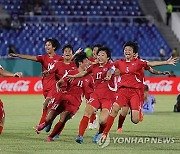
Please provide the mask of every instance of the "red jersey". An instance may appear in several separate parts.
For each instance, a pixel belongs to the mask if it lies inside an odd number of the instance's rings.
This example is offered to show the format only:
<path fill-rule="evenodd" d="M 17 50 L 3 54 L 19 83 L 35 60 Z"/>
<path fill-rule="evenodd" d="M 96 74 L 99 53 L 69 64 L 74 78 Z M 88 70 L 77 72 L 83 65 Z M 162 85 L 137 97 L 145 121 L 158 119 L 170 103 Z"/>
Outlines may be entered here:
<path fill-rule="evenodd" d="M 143 84 L 142 83 L 142 77 L 141 77 L 143 69 L 147 67 L 147 62 L 140 59 L 133 58 L 131 61 L 127 61 L 124 59 L 119 60 L 113 63 L 114 66 L 120 70 L 121 81 L 118 83 L 118 87 L 123 87 L 138 88 L 142 88 Z"/>
<path fill-rule="evenodd" d="M 54 55 L 53 57 L 49 57 L 49 56 L 47 53 L 46 55 L 42 55 L 36 56 L 37 60 L 38 63 L 39 61 L 42 65 L 42 72 L 46 70 L 50 70 L 54 67 L 56 62 L 63 60 L 62 56 L 58 55 Z M 41 77 L 43 78 L 42 79 L 43 90 L 50 90 L 52 87 L 53 86 L 55 85 L 56 81 L 55 75 L 54 74 L 50 74 L 46 76 Z"/>
<path fill-rule="evenodd" d="M 94 57 L 90 57 L 89 59 L 91 62 L 95 62 L 95 58 Z"/>
<path fill-rule="evenodd" d="M 62 61 L 60 61 L 56 63 L 54 67 L 54 68 L 49 71 L 51 75 L 52 74 L 55 73 L 56 79 L 57 80 L 61 79 L 61 77 L 62 79 L 64 75 L 68 75 L 66 74 L 71 70 L 73 70 L 77 69 L 76 66 L 74 62 L 70 62 L 69 64 L 66 64 Z M 61 89 L 64 90 L 66 90 L 67 85 L 65 82 L 62 86 L 61 84 Z"/>
<path fill-rule="evenodd" d="M 108 96 L 108 99 L 111 92 L 108 85 L 112 82 L 113 78 L 109 81 L 104 80 L 104 79 L 106 76 L 107 71 L 112 67 L 111 63 L 108 62 L 107 64 L 102 67 L 99 66 L 99 64 L 95 64 L 90 66 L 87 70 L 88 73 L 92 73 L 94 82 L 94 92 L 98 94 L 99 99 L 103 98 L 107 98 Z"/>
<path fill-rule="evenodd" d="M 76 103 L 78 102 L 80 104 L 74 104 L 75 106 L 79 106 L 81 104 L 84 93 L 85 90 L 89 88 L 88 86 L 89 84 L 88 85 L 89 79 L 88 81 L 89 75 L 79 78 L 77 78 L 72 81 L 67 81 L 67 78 L 64 78 L 64 80 L 68 82 L 68 89 L 67 93 L 75 97 L 78 101 Z M 76 68 L 76 70 L 71 71 L 70 70 L 68 74 L 70 75 L 74 75 L 79 73 L 79 72 Z M 73 104 L 73 102 L 70 103 Z"/>
<path fill-rule="evenodd" d="M 93 91 L 94 87 L 94 81 L 92 75 L 87 75 L 85 81 L 86 81 L 85 84 L 86 90 L 85 88 L 84 95 L 87 100 L 89 100 L 91 92 L 92 94 L 94 90 Z"/>

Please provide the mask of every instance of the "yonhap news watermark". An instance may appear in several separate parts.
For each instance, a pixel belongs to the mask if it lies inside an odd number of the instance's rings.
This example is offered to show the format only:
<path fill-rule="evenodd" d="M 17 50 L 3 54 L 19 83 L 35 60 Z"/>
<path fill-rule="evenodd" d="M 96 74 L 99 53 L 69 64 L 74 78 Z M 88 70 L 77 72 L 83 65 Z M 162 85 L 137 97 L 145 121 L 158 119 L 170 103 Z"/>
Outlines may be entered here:
<path fill-rule="evenodd" d="M 103 148 L 109 145 L 110 144 L 170 144 L 175 143 L 175 137 L 111 137 L 110 139 L 109 134 L 104 140 L 100 140 L 96 143 L 98 144 L 100 148 Z"/>
<path fill-rule="evenodd" d="M 159 144 L 164 144 L 173 143 L 175 142 L 175 138 L 173 137 L 112 137 L 112 141 L 113 143 L 126 144 L 144 144 L 149 143 L 154 144 L 158 143 Z"/>

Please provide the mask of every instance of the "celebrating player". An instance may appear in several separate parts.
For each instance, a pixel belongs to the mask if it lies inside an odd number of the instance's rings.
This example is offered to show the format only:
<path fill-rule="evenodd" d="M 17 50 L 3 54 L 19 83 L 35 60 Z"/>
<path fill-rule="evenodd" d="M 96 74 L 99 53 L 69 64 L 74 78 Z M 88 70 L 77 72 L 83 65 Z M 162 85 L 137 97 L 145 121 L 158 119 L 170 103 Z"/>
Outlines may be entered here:
<path fill-rule="evenodd" d="M 111 63 L 110 65 L 109 61 L 111 57 L 111 51 L 106 47 L 100 47 L 97 53 L 98 64 L 91 65 L 87 70 L 79 73 L 75 75 L 68 77 L 75 78 L 81 77 L 89 73 L 91 73 L 93 74 L 94 84 L 94 90 L 92 94 L 90 94 L 90 98 L 87 103 L 85 108 L 84 115 L 80 123 L 79 128 L 79 133 L 76 139 L 76 142 L 81 144 L 82 142 L 83 144 L 83 136 L 88 125 L 89 119 L 92 114 L 98 109 L 101 109 L 101 111 L 99 119 L 100 126 L 99 130 L 94 137 L 93 139 L 94 143 L 101 132 L 102 133 L 106 125 L 106 121 L 109 114 L 109 112 L 111 108 L 114 96 L 114 92 L 109 89 L 110 82 L 113 82 L 111 81 L 107 81 L 104 79 L 106 76 L 107 71 L 111 68 Z"/>
<path fill-rule="evenodd" d="M 18 57 L 20 58 L 34 61 L 39 62 L 42 64 L 42 72 L 46 70 L 51 70 L 54 66 L 57 61 L 61 61 L 63 60 L 62 56 L 58 55 L 55 54 L 55 52 L 60 46 L 59 41 L 53 38 L 51 39 L 47 39 L 45 42 L 45 49 L 47 53 L 48 54 L 43 55 L 33 56 L 30 55 L 14 54 L 11 53 L 10 56 L 13 57 Z M 54 74 L 49 74 L 47 75 L 43 75 L 42 80 L 43 89 L 43 93 L 45 100 L 43 104 L 43 110 L 41 118 L 39 122 L 39 124 L 45 121 L 46 116 L 47 112 L 47 105 L 51 98 L 53 91 L 54 88 L 56 83 L 56 79 Z"/>
<path fill-rule="evenodd" d="M 48 141 L 52 141 L 53 140 L 52 138 L 63 129 L 66 122 L 74 115 L 75 115 L 79 108 L 82 101 L 82 97 L 84 93 L 85 89 L 89 88 L 87 87 L 86 86 L 88 81 L 86 76 L 84 77 L 79 78 L 72 80 L 68 80 L 65 76 L 57 83 L 57 87 L 60 88 L 59 85 L 60 83 L 60 85 L 65 82 L 68 82 L 67 86 L 67 91 L 61 91 L 61 90 L 53 96 L 52 100 L 53 104 L 49 113 L 47 117 L 45 122 L 36 127 L 36 129 L 37 133 L 47 126 L 50 122 L 51 123 L 58 114 L 64 112 L 61 115 L 60 121 L 57 123 L 54 129 L 51 134 L 50 134 L 46 140 Z M 77 70 L 69 71 L 68 73 L 69 75 L 73 75 L 83 71 L 86 69 L 89 64 L 89 61 L 86 56 L 85 53 L 79 53 L 75 59 L 75 63 L 78 68 Z"/>

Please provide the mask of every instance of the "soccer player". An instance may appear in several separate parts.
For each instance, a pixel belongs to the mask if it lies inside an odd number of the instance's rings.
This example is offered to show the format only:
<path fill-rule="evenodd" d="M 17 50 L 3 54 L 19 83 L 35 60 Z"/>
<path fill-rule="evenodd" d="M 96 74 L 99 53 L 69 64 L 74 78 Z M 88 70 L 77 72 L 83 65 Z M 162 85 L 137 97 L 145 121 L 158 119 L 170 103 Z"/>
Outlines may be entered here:
<path fill-rule="evenodd" d="M 9 77 L 21 77 L 22 76 L 22 72 L 12 73 L 6 70 L 5 71 L 1 65 L 0 66 L 0 76 Z M 0 135 L 2 133 L 5 121 L 5 112 L 3 107 L 3 103 L 0 99 Z"/>
<path fill-rule="evenodd" d="M 154 112 L 154 105 L 156 102 L 155 98 L 151 95 L 148 93 L 149 88 L 147 87 L 149 86 L 145 85 L 144 92 L 144 103 L 142 109 L 144 114 L 150 114 Z"/>
<path fill-rule="evenodd" d="M 92 62 L 96 62 L 97 58 L 97 52 L 100 47 L 102 47 L 102 45 L 98 44 L 97 44 L 93 46 L 92 51 L 93 53 L 91 58 L 90 56 L 89 60 Z"/>
<path fill-rule="evenodd" d="M 55 74 L 56 78 L 57 81 L 61 79 L 62 77 L 63 79 L 64 74 L 66 74 L 71 70 L 75 70 L 76 68 L 76 66 L 74 62 L 72 61 L 71 60 L 73 56 L 74 52 L 73 47 L 70 45 L 65 45 L 62 50 L 63 56 L 63 61 L 59 61 L 55 64 L 54 68 L 50 69 L 52 70 L 47 70 L 43 72 L 45 75 L 50 73 L 51 74 Z M 64 84 L 62 84 L 60 88 L 61 88 L 61 91 L 65 91 L 67 86 L 65 82 Z M 49 132 L 51 128 L 51 124 L 47 127 L 46 127 L 45 131 L 48 132 Z M 48 105 L 50 108 L 50 106 L 52 102 L 50 101 Z M 55 87 L 54 91 L 55 93 L 56 89 Z"/>
<path fill-rule="evenodd" d="M 86 77 L 77 78 L 73 80 L 68 80 L 68 78 L 64 77 L 57 83 L 57 87 L 60 88 L 59 85 L 65 82 L 69 82 L 68 83 L 67 91 L 65 92 L 60 91 L 54 95 L 52 99 L 53 103 L 53 105 L 47 117 L 45 122 L 36 127 L 36 129 L 37 133 L 47 126 L 50 122 L 51 123 L 58 114 L 64 112 L 62 113 L 65 113 L 60 115 L 64 117 L 60 119 L 60 120 L 55 126 L 55 127 L 51 134 L 50 134 L 46 140 L 48 141 L 52 141 L 53 140 L 52 138 L 63 129 L 66 122 L 74 115 L 75 115 L 78 110 L 80 106 L 82 101 L 82 97 L 84 93 L 85 89 L 87 89 L 86 85 L 88 84 L 85 82 L 89 82 L 87 77 L 85 76 Z M 87 58 L 85 53 L 79 53 L 75 58 L 75 63 L 78 68 L 78 69 L 71 71 L 68 72 L 69 75 L 73 75 L 83 71 L 87 68 L 87 65 L 89 65 L 89 61 Z"/>
<path fill-rule="evenodd" d="M 142 109 L 144 101 L 144 71 L 147 70 L 151 73 L 153 74 L 160 75 L 167 75 L 171 72 L 167 71 L 162 71 L 164 72 L 158 71 L 156 70 L 151 68 L 151 66 L 156 66 L 160 65 L 158 66 L 165 65 L 175 65 L 177 63 L 178 59 L 179 58 L 174 58 L 170 57 L 167 61 L 157 61 L 149 62 L 147 61 L 148 66 L 147 66 L 139 72 L 139 77 L 138 77 L 140 80 L 142 84 L 142 87 L 140 91 L 141 95 L 140 93 L 141 97 L 140 96 L 141 100 L 141 107 L 139 113 L 139 120 L 142 121 L 143 119 L 143 114 Z M 121 112 L 119 116 L 118 125 L 118 127 L 117 132 L 120 133 L 122 132 L 122 126 L 124 122 L 126 117 L 126 113 Z M 134 52 L 135 56 L 135 57 L 139 58 L 138 53 Z"/>
<path fill-rule="evenodd" d="M 85 108 L 84 115 L 80 122 L 79 129 L 79 133 L 76 139 L 76 142 L 81 144 L 82 142 L 83 144 L 83 136 L 88 125 L 89 119 L 92 114 L 98 109 L 101 109 L 100 114 L 99 121 L 100 125 L 99 130 L 96 134 L 93 139 L 93 142 L 96 142 L 96 140 L 100 133 L 102 133 L 106 125 L 106 121 L 110 111 L 113 101 L 114 92 L 109 89 L 109 85 L 110 85 L 112 81 L 106 81 L 105 79 L 107 71 L 111 68 L 111 65 L 109 61 L 111 58 L 111 52 L 109 48 L 105 47 L 100 47 L 97 53 L 98 64 L 91 65 L 87 70 L 79 73 L 75 75 L 68 77 L 75 78 L 76 78 L 84 76 L 89 73 L 93 73 L 94 85 L 94 90 L 92 94 L 91 93 L 90 98 L 87 103 Z"/>
<path fill-rule="evenodd" d="M 98 124 L 97 118 L 98 116 L 97 115 L 97 111 L 95 111 L 91 116 L 89 122 L 89 129 L 93 129 L 97 128 Z M 93 51 L 92 50 L 93 54 L 92 57 L 89 58 L 89 60 L 93 63 L 91 64 L 96 64 L 98 62 L 97 59 L 97 52 L 100 47 L 101 47 L 103 46 L 99 44 L 95 44 L 97 45 L 94 45 L 92 49 Z"/>
<path fill-rule="evenodd" d="M 147 62 L 136 58 L 134 58 L 134 52 L 138 52 L 138 46 L 136 43 L 132 42 L 127 42 L 124 46 L 124 53 L 125 59 L 122 59 L 115 62 L 112 64 L 118 69 L 119 69 L 121 77 L 121 81 L 118 84 L 118 88 L 116 100 L 114 104 L 113 105 L 112 110 L 109 116 L 107 121 L 107 125 L 103 132 L 103 134 L 101 138 L 102 139 L 106 138 L 107 135 L 113 123 L 115 118 L 117 115 L 119 110 L 122 109 L 122 112 L 127 114 L 130 108 L 131 112 L 131 121 L 136 124 L 139 122 L 139 118 L 140 102 L 140 90 L 142 87 L 142 83 L 140 79 L 137 77 L 139 77 L 139 73 L 142 69 L 147 67 Z"/>
<path fill-rule="evenodd" d="M 47 53 L 48 54 L 43 55 L 33 56 L 29 55 L 17 54 L 10 54 L 11 57 L 18 57 L 20 58 L 34 61 L 39 62 L 42 64 L 42 72 L 44 72 L 46 70 L 50 70 L 54 67 L 56 62 L 58 61 L 62 61 L 63 59 L 63 57 L 59 55 L 58 55 L 54 52 L 60 47 L 60 43 L 56 39 L 52 38 L 53 39 L 47 39 L 45 42 L 45 49 Z M 39 124 L 45 121 L 46 116 L 47 112 L 47 105 L 49 102 L 52 96 L 53 90 L 55 86 L 56 82 L 56 78 L 54 74 L 50 74 L 46 75 L 43 75 L 42 80 L 43 89 L 43 93 L 45 100 L 43 104 L 43 110 L 42 115 L 40 119 Z"/>

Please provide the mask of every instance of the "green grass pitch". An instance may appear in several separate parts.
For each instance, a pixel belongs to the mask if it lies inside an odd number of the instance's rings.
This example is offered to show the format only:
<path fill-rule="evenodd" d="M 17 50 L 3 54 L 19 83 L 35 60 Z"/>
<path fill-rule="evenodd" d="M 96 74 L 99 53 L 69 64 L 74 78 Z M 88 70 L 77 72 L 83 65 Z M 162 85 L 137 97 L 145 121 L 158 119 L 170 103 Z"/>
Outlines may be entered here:
<path fill-rule="evenodd" d="M 50 143 L 45 141 L 46 136 L 47 138 L 47 133 L 43 130 L 41 134 L 37 135 L 32 128 L 38 123 L 41 114 L 43 99 L 43 97 L 39 95 L 1 95 L 0 98 L 3 100 L 6 113 L 6 120 L 4 130 L 0 138 L 0 154 L 10 154 L 8 153 L 17 154 L 36 154 L 49 154 L 70 153 L 74 154 L 83 153 L 89 154 L 90 153 L 97 153 L 114 153 L 137 154 L 144 153 L 170 153 L 168 154 L 176 153 L 180 153 L 180 113 L 172 113 L 173 107 L 176 100 L 176 96 L 161 95 L 155 96 L 157 103 L 155 107 L 156 112 L 152 115 L 144 115 L 144 121 L 136 125 L 133 124 L 130 120 L 130 116 L 128 115 L 124 124 L 123 129 L 123 133 L 119 134 L 116 134 L 117 118 L 110 133 L 111 143 L 105 148 L 101 148 L 96 144 L 92 143 L 92 138 L 96 132 L 96 130 L 87 130 L 84 137 L 84 142 L 82 145 L 78 144 L 74 141 L 77 135 L 79 122 L 83 114 L 85 103 L 81 104 L 81 108 L 77 114 L 72 120 L 68 122 L 59 139 L 55 139 L 55 142 Z M 175 143 L 113 143 L 112 140 L 113 137 L 135 137 L 140 138 L 151 137 L 164 138 L 168 137 L 171 138 L 175 138 Z"/>

